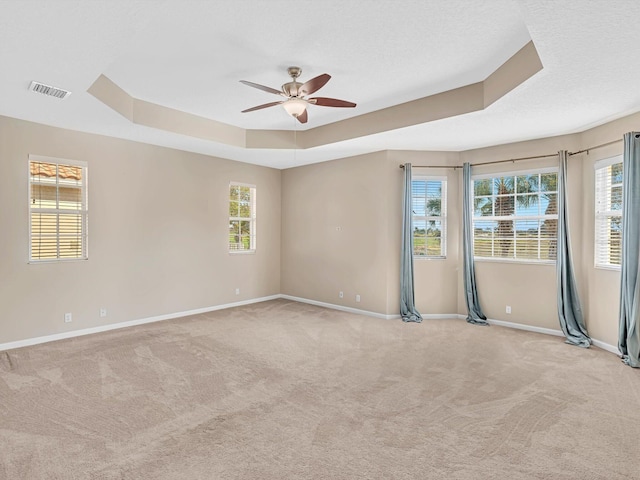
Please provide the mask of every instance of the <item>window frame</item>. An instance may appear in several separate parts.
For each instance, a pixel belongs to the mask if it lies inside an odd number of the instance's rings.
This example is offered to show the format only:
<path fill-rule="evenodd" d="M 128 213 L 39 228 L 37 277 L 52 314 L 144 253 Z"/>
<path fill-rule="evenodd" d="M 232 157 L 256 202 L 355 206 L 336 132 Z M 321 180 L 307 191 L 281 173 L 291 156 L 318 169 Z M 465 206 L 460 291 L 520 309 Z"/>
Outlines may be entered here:
<path fill-rule="evenodd" d="M 256 185 L 242 182 L 230 181 L 228 190 L 227 205 L 228 220 L 229 224 L 233 221 L 250 221 L 250 234 L 249 232 L 250 245 L 250 249 L 231 249 L 231 242 L 227 241 L 228 253 L 232 255 L 255 254 L 257 250 L 257 216 L 256 212 L 257 208 L 257 189 Z M 231 200 L 231 190 L 233 186 L 242 187 L 246 187 L 250 189 L 250 217 L 231 216 L 229 210 Z"/>
<path fill-rule="evenodd" d="M 441 224 L 441 242 L 439 255 L 416 255 L 415 250 L 415 244 L 412 252 L 414 260 L 443 260 L 447 258 L 447 186 L 448 176 L 439 175 L 417 175 L 412 177 L 412 204 L 413 202 L 413 181 L 441 181 L 441 216 L 425 215 L 416 215 L 413 211 L 413 204 L 412 207 L 412 236 L 416 220 L 428 222 L 431 221 L 439 221 Z"/>
<path fill-rule="evenodd" d="M 619 185 L 623 190 L 624 174 L 623 155 L 617 155 L 599 160 L 594 163 L 594 258 L 594 268 L 608 270 L 621 271 L 621 264 L 601 263 L 600 260 L 599 249 L 606 247 L 598 241 L 599 237 L 598 233 L 603 219 L 614 217 L 619 217 L 622 221 L 623 204 L 620 210 L 606 210 L 599 213 L 599 203 L 600 199 L 599 194 L 602 190 L 603 185 L 598 182 L 606 182 L 606 178 L 598 179 L 598 171 L 602 170 L 614 165 L 619 164 L 623 165 L 623 176 L 622 181 Z M 608 197 L 602 200 L 611 200 L 611 191 L 614 186 L 618 186 L 618 184 L 612 184 L 608 186 Z"/>
<path fill-rule="evenodd" d="M 514 222 L 519 221 L 536 220 L 540 221 L 549 220 L 558 220 L 558 214 L 547 215 L 541 214 L 537 215 L 519 216 L 515 216 L 516 208 L 515 197 L 518 195 L 517 186 L 514 190 L 514 213 L 509 216 L 496 216 L 476 217 L 475 214 L 474 202 L 476 198 L 474 186 L 474 182 L 478 180 L 505 177 L 512 177 L 532 175 L 539 175 L 552 173 L 556 174 L 556 187 L 555 194 L 558 195 L 557 185 L 557 181 L 559 170 L 557 166 L 546 167 L 523 170 L 507 171 L 501 171 L 490 173 L 485 173 L 472 175 L 470 179 L 470 203 L 466 208 L 470 209 L 472 241 L 472 249 L 474 252 L 474 261 L 487 262 L 516 263 L 521 264 L 544 265 L 555 265 L 557 260 L 557 245 L 556 247 L 556 259 L 540 259 L 516 257 L 486 257 L 475 255 L 475 225 L 477 219 L 489 221 L 497 221 L 497 219 L 509 219 Z M 513 241 L 517 240 L 515 227 Z M 538 230 L 538 240 L 542 239 Z M 556 224 L 556 239 L 557 237 L 557 222 Z M 489 196 L 495 198 L 496 194 Z M 538 191 L 538 195 L 544 192 Z M 514 250 L 517 246 L 514 244 Z"/>
<path fill-rule="evenodd" d="M 27 187 L 28 243 L 28 249 L 27 256 L 29 264 L 40 264 L 64 262 L 75 262 L 88 260 L 89 255 L 88 240 L 88 219 L 89 215 L 88 194 L 88 163 L 84 161 L 29 154 L 27 161 L 27 176 L 28 182 Z M 31 208 L 32 194 L 31 163 L 43 163 L 66 166 L 78 167 L 82 169 L 81 200 L 81 204 L 84 208 L 79 209 L 45 208 Z M 59 223 L 56 227 L 56 242 L 57 258 L 33 258 L 32 253 L 32 248 L 34 235 L 32 226 L 33 216 L 34 213 L 40 213 L 60 215 L 61 214 L 76 214 L 80 216 L 81 222 L 81 256 L 77 257 L 60 257 L 60 240 Z M 57 199 L 59 199 L 60 177 L 56 173 L 56 193 Z"/>

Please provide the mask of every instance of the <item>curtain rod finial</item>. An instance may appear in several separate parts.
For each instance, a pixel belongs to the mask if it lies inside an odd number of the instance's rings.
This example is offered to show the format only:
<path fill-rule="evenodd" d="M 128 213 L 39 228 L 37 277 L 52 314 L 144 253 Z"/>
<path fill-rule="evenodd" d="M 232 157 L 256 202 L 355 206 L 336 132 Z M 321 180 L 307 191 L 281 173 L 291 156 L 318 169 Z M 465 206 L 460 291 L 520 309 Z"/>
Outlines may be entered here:
<path fill-rule="evenodd" d="M 399 167 L 400 169 L 404 169 L 405 167 L 405 165 L 404 164 L 400 164 Z"/>

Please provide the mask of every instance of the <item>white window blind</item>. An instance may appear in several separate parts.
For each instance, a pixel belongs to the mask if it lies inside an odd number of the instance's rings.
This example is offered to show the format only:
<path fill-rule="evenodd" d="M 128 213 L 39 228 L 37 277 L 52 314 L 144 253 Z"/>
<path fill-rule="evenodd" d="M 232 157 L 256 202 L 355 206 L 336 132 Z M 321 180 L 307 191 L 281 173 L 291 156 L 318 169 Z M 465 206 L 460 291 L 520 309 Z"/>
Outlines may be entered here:
<path fill-rule="evenodd" d="M 537 172 L 501 174 L 489 176 L 477 176 L 473 178 L 473 214 L 474 256 L 481 258 L 491 258 L 538 262 L 556 260 L 557 251 L 557 171 L 546 170 Z"/>
<path fill-rule="evenodd" d="M 87 220 L 88 216 L 87 201 L 87 163 L 29 155 L 29 184 L 30 206 L 29 218 L 30 232 L 30 262 L 60 260 L 87 259 Z"/>
<path fill-rule="evenodd" d="M 412 203 L 414 256 L 426 258 L 444 258 L 446 254 L 446 177 L 413 177 L 412 182 Z"/>
<path fill-rule="evenodd" d="M 256 186 L 231 182 L 229 189 L 229 249 L 230 253 L 248 253 L 255 252 L 256 246 Z"/>
<path fill-rule="evenodd" d="M 618 156 L 595 163 L 595 267 L 610 267 L 619 268 L 621 263 L 621 238 L 622 216 L 622 193 L 623 171 L 622 157 Z"/>

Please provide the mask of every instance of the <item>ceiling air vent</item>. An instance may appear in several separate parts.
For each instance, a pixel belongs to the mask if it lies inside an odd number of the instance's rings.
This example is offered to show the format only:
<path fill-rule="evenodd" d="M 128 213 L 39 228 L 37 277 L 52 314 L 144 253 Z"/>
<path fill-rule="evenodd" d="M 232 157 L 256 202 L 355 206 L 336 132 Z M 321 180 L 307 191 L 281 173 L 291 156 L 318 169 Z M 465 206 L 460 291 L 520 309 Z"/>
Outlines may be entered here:
<path fill-rule="evenodd" d="M 30 85 L 29 90 L 46 95 L 55 97 L 61 99 L 65 98 L 71 94 L 71 92 L 66 90 L 51 86 L 47 85 L 34 81 L 32 81 Z"/>

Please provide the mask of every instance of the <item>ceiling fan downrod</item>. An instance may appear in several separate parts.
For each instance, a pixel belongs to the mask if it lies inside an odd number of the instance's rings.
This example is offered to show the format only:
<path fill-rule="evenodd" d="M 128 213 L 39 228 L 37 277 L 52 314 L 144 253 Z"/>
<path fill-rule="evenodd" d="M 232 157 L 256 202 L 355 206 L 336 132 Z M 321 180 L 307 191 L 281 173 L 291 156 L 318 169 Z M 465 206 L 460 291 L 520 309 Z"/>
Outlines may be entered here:
<path fill-rule="evenodd" d="M 292 66 L 288 67 L 287 71 L 292 80 L 291 82 L 286 83 L 282 85 L 282 89 L 284 93 L 290 97 L 299 97 L 299 86 L 301 85 L 295 80 L 302 74 L 302 70 L 300 67 Z"/>

